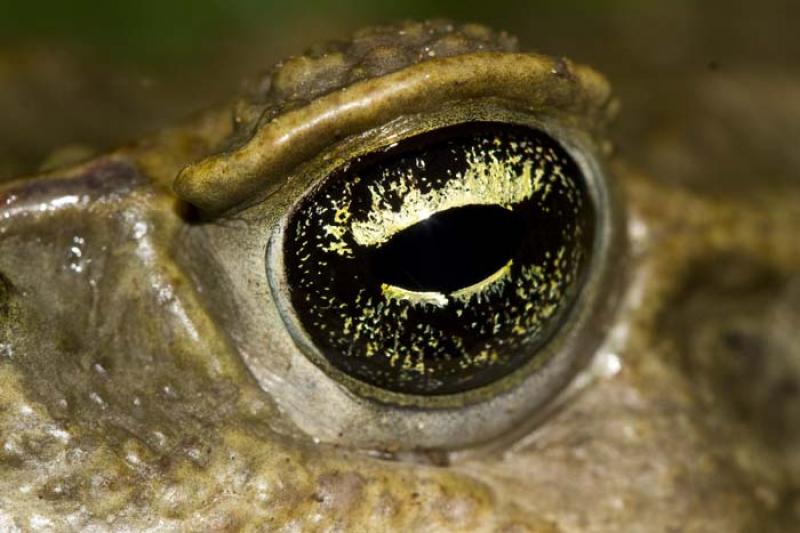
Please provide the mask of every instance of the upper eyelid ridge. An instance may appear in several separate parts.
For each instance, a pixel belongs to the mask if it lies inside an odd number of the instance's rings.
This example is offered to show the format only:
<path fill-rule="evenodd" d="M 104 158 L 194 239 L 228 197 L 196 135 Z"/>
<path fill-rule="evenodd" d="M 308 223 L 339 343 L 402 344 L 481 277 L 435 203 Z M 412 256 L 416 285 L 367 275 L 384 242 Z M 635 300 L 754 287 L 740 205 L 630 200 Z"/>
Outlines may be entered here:
<path fill-rule="evenodd" d="M 280 114 L 256 130 L 244 144 L 235 149 L 210 156 L 183 169 L 172 185 L 178 196 L 209 214 L 219 214 L 247 202 L 266 197 L 280 186 L 282 179 L 295 167 L 342 139 L 386 123 L 400 115 L 434 110 L 453 100 L 492 97 L 513 101 L 531 110 L 558 112 L 584 117 L 587 125 L 606 123 L 612 111 L 610 87 L 604 77 L 590 68 L 537 54 L 523 53 L 479 52 L 450 57 L 431 59 L 380 77 L 364 80 L 318 98 L 299 108 Z"/>

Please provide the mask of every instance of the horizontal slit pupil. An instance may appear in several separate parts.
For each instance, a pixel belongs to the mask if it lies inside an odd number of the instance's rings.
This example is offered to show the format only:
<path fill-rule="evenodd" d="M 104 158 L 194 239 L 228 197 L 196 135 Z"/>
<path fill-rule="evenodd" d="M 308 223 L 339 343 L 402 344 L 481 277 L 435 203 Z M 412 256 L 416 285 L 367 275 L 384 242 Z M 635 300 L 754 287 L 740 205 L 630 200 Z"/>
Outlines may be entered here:
<path fill-rule="evenodd" d="M 481 281 L 500 269 L 514 256 L 520 245 L 524 228 L 519 216 L 509 210 L 497 205 L 469 205 L 439 212 L 398 233 L 372 253 L 372 267 L 382 282 L 408 290 L 417 291 L 450 293 Z"/>

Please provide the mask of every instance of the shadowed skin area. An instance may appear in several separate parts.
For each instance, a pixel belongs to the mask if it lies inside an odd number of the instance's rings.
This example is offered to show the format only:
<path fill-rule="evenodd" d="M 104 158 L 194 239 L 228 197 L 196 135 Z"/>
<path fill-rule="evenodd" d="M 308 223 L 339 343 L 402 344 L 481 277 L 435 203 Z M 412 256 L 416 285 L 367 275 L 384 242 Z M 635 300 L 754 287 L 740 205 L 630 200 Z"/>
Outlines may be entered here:
<path fill-rule="evenodd" d="M 304 190 L 295 168 L 313 168 L 319 152 L 362 139 L 354 126 L 332 142 L 331 131 L 310 126 L 309 119 L 342 112 L 341 88 L 377 89 L 388 76 L 444 77 L 440 64 L 415 51 L 426 45 L 457 67 L 486 49 L 509 59 L 515 39 L 477 26 L 454 27 L 438 23 L 365 30 L 337 48 L 288 60 L 267 75 L 256 90 L 231 104 L 122 149 L 82 163 L 3 184 L 0 199 L 0 530 L 171 530 L 621 531 L 792 531 L 800 519 L 800 346 L 796 325 L 800 316 L 800 187 L 759 188 L 757 183 L 745 194 L 688 190 L 631 168 L 609 150 L 601 151 L 624 212 L 625 253 L 614 258 L 620 281 L 615 312 L 568 394 L 537 424 L 507 437 L 489 436 L 456 453 L 445 445 L 414 450 L 399 427 L 396 445 L 375 436 L 379 446 L 364 446 L 364 439 L 385 423 L 377 416 L 334 431 L 323 422 L 347 395 L 325 374 L 308 365 L 273 308 L 263 263 L 271 226 Z M 601 77 L 571 63 L 537 56 L 544 82 L 526 87 L 544 105 L 556 105 L 600 146 L 606 141 L 604 123 L 615 106 Z M 403 102 L 372 98 L 356 121 L 363 130 L 379 130 L 406 103 L 422 114 L 439 104 L 414 87 Z M 256 148 L 298 134 L 305 144 L 264 154 Z M 550 80 L 583 80 L 583 93 L 556 92 Z M 599 110 L 575 98 L 581 93 L 607 103 Z M 195 177 L 202 186 L 192 189 L 178 175 Z M 462 85 L 447 94 L 455 100 L 467 89 Z M 515 94 L 515 87 L 501 85 L 493 89 Z M 509 84 L 518 72 L 508 63 Z M 185 200 L 206 208 L 195 212 Z"/>

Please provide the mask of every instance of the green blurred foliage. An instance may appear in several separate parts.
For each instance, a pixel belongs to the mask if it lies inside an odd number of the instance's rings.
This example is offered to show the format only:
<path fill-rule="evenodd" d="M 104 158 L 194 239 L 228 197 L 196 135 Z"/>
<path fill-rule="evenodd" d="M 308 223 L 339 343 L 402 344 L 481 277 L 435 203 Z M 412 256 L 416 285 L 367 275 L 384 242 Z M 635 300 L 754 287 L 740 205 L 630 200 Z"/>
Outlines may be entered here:
<path fill-rule="evenodd" d="M 154 0 L 125 1 L 72 0 L 3 0 L 0 4 L 0 42 L 61 41 L 74 45 L 85 45 L 115 58 L 157 63 L 197 57 L 197 50 L 206 50 L 221 42 L 246 34 L 280 32 L 282 27 L 298 27 L 305 20 L 323 21 L 327 19 L 352 21 L 353 25 L 409 18 L 417 19 L 441 17 L 482 22 L 515 30 L 515 21 L 521 16 L 529 21 L 531 17 L 570 13 L 578 17 L 597 15 L 605 11 L 646 3 L 646 0 L 410 0 L 401 2 L 386 0 L 314 0 L 302 2 L 283 0 Z"/>

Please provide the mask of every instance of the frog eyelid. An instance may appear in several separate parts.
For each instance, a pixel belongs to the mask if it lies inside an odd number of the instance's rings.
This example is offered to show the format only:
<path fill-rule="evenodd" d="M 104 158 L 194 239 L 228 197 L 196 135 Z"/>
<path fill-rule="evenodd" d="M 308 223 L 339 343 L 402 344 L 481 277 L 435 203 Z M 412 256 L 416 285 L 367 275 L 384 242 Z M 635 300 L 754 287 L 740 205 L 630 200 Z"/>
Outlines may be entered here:
<path fill-rule="evenodd" d="M 611 111 L 611 92 L 607 81 L 591 68 L 536 54 L 487 52 L 477 52 L 450 57 L 430 59 L 380 77 L 364 80 L 328 93 L 299 108 L 281 114 L 259 127 L 245 143 L 230 151 L 213 155 L 187 167 L 176 178 L 173 187 L 178 196 L 209 214 L 218 214 L 262 199 L 278 188 L 287 174 L 295 167 L 346 137 L 377 127 L 401 115 L 431 111 L 455 100 L 494 98 L 509 101 L 531 112 L 559 113 L 581 118 L 587 128 L 605 123 Z"/>

